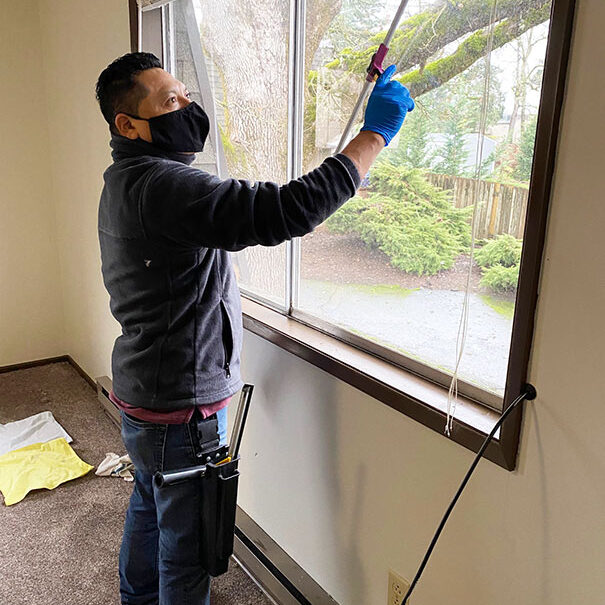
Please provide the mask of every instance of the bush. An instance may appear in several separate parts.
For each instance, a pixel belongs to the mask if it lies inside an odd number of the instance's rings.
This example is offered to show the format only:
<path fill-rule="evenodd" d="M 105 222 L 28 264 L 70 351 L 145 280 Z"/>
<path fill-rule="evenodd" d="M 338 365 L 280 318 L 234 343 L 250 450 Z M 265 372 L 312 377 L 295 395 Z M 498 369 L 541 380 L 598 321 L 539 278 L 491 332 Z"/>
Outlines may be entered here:
<path fill-rule="evenodd" d="M 373 192 L 366 198 L 354 197 L 325 223 L 330 230 L 342 233 L 356 232 L 368 246 L 380 249 L 389 257 L 393 266 L 409 273 L 432 275 L 442 270 L 451 268 L 456 257 L 470 245 L 470 229 L 469 218 L 473 208 L 457 209 L 452 205 L 448 193 L 430 184 L 419 171 L 408 167 L 381 162 L 372 169 L 371 178 Z"/>
<path fill-rule="evenodd" d="M 490 241 L 473 255 L 477 263 L 482 267 L 493 267 L 499 265 L 506 267 L 512 267 L 519 264 L 521 256 L 522 242 L 509 234 L 501 235 Z"/>
<path fill-rule="evenodd" d="M 356 195 L 328 219 L 325 224 L 332 232 L 344 234 L 352 232 L 356 232 L 361 216 L 372 206 L 368 198 L 363 198 L 358 195 Z"/>
<path fill-rule="evenodd" d="M 483 276 L 480 282 L 482 286 L 488 287 L 496 292 L 510 292 L 516 289 L 519 276 L 519 264 L 508 267 L 497 264 L 491 267 L 483 269 Z"/>

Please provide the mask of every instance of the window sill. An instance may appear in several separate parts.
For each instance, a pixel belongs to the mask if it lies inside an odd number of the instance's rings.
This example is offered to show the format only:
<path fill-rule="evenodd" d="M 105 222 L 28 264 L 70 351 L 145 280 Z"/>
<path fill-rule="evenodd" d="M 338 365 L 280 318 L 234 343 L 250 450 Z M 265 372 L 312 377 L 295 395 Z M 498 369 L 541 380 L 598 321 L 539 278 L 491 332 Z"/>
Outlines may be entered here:
<path fill-rule="evenodd" d="M 448 390 L 401 368 L 354 347 L 242 296 L 243 321 L 245 329 L 316 366 L 440 434 L 476 453 L 499 418 L 499 413 L 465 397 L 459 396 L 451 436 L 445 436 L 444 429 L 446 423 Z M 503 444 L 495 437 L 485 452 L 486 458 L 508 470 L 515 470 L 517 444 Z"/>

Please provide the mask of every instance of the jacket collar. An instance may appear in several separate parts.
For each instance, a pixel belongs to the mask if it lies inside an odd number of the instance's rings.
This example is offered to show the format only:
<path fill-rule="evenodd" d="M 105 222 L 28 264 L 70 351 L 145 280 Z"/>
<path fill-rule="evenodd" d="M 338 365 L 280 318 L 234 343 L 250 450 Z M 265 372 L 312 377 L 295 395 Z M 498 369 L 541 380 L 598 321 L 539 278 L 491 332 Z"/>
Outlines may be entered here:
<path fill-rule="evenodd" d="M 150 156 L 168 159 L 189 165 L 193 163 L 195 159 L 195 154 L 186 154 L 168 151 L 163 150 L 139 138 L 132 140 L 120 135 L 112 135 L 110 143 L 112 150 L 112 155 L 114 162 L 129 158 L 140 156 Z"/>

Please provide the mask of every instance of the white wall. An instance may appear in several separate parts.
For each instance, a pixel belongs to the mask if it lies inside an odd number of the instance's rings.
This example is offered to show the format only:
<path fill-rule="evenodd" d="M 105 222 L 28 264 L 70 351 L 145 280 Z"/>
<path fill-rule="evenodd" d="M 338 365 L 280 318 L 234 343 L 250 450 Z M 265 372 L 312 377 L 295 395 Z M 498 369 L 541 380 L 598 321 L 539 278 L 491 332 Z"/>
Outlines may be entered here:
<path fill-rule="evenodd" d="M 41 32 L 36 0 L 3 3 L 0 24 L 0 126 L 1 139 L 0 156 L 0 366 L 65 354 L 64 328 L 56 235 L 51 187 L 50 153 L 40 40 Z"/>
<path fill-rule="evenodd" d="M 108 312 L 109 299 L 101 280 L 100 257 L 97 233 L 97 212 L 103 171 L 111 163 L 108 128 L 100 113 L 94 90 L 98 75 L 111 61 L 129 50 L 128 0 L 105 0 L 101 2 L 83 2 L 79 0 L 39 0 L 51 151 L 54 200 L 64 302 L 66 341 L 65 351 L 92 377 L 107 374 L 112 344 L 119 331 L 119 326 Z"/>
<path fill-rule="evenodd" d="M 519 470 L 511 474 L 488 462 L 482 462 L 453 514 L 412 602 L 421 605 L 569 605 L 595 605 L 605 591 L 605 480 L 605 457 L 601 449 L 605 410 L 598 370 L 604 355 L 602 310 L 605 306 L 602 234 L 604 219 L 602 181 L 605 133 L 605 81 L 601 67 L 605 61 L 605 4 L 598 0 L 578 0 L 578 17 L 548 235 L 530 377 L 540 395 L 526 413 Z M 444 509 L 472 459 L 471 453 L 297 358 L 249 334 L 244 345 L 244 376 L 257 387 L 245 440 L 241 494 L 241 506 L 343 605 L 384 605 L 387 571 L 390 566 L 409 578 L 414 573 Z M 96 212 L 102 172 L 109 160 L 106 130 L 94 101 L 93 86 L 99 71 L 112 59 L 128 49 L 127 0 L 94 2 L 40 0 L 54 189 L 66 324 L 66 349 L 91 375 L 109 374 L 109 353 L 118 330 L 109 313 L 99 269 Z M 21 223 L 45 208 L 41 202 L 50 182 L 48 173 L 34 192 L 31 212 L 18 216 Z M 42 330 L 56 330 L 57 311 L 39 324 Z M 39 64 L 32 58 L 27 76 L 40 74 Z M 39 278 L 41 273 L 32 260 L 25 270 Z M 23 116 L 39 106 L 24 99 Z M 10 165 L 23 174 L 24 157 Z M 52 239 L 42 249 L 52 259 Z M 22 9 L 11 8 L 15 20 Z M 19 322 L 24 313 L 12 310 Z"/>
<path fill-rule="evenodd" d="M 569 605 L 593 605 L 605 600 L 605 454 L 602 448 L 605 423 L 605 399 L 600 375 L 605 357 L 605 257 L 603 239 L 605 221 L 603 173 L 605 157 L 605 46 L 603 42 L 605 4 L 599 0 L 579 0 L 569 83 L 558 156 L 530 376 L 539 398 L 526 409 L 519 470 L 513 474 L 483 460 L 454 512 L 411 602 L 421 605 Z M 244 377 L 258 386 L 243 447 L 241 506 L 342 605 L 384 605 L 389 566 L 411 580 L 441 517 L 473 457 L 471 453 L 256 336 L 247 335 L 244 348 Z"/>

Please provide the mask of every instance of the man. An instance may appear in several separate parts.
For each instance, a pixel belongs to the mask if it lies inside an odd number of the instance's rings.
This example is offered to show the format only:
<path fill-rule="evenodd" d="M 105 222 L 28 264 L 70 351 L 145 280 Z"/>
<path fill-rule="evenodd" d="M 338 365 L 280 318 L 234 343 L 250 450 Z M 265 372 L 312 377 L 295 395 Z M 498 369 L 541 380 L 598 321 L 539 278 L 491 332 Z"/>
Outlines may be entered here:
<path fill-rule="evenodd" d="M 195 152 L 201 151 L 209 130 L 208 118 L 201 107 L 191 101 L 186 87 L 163 69 L 157 57 L 147 53 L 131 53 L 117 59 L 100 74 L 96 90 L 102 113 L 110 127 L 113 163 L 104 174 L 105 185 L 101 196 L 98 225 L 104 282 L 109 293 L 111 311 L 123 328 L 112 353 L 113 392 L 110 396 L 122 412 L 122 438 L 136 469 L 134 490 L 126 516 L 120 559 L 120 592 L 123 605 L 209 604 L 209 576 L 199 563 L 199 481 L 157 489 L 152 480 L 154 473 L 197 465 L 202 455 L 225 442 L 227 405 L 231 396 L 242 387 L 239 370 L 242 335 L 241 308 L 229 253 L 253 245 L 271 246 L 310 232 L 353 195 L 374 159 L 400 128 L 406 114 L 414 105 L 406 88 L 390 80 L 394 65 L 381 76 L 368 102 L 363 129 L 340 154 L 326 159 L 316 170 L 285 185 L 219 178 L 191 167 Z"/>

